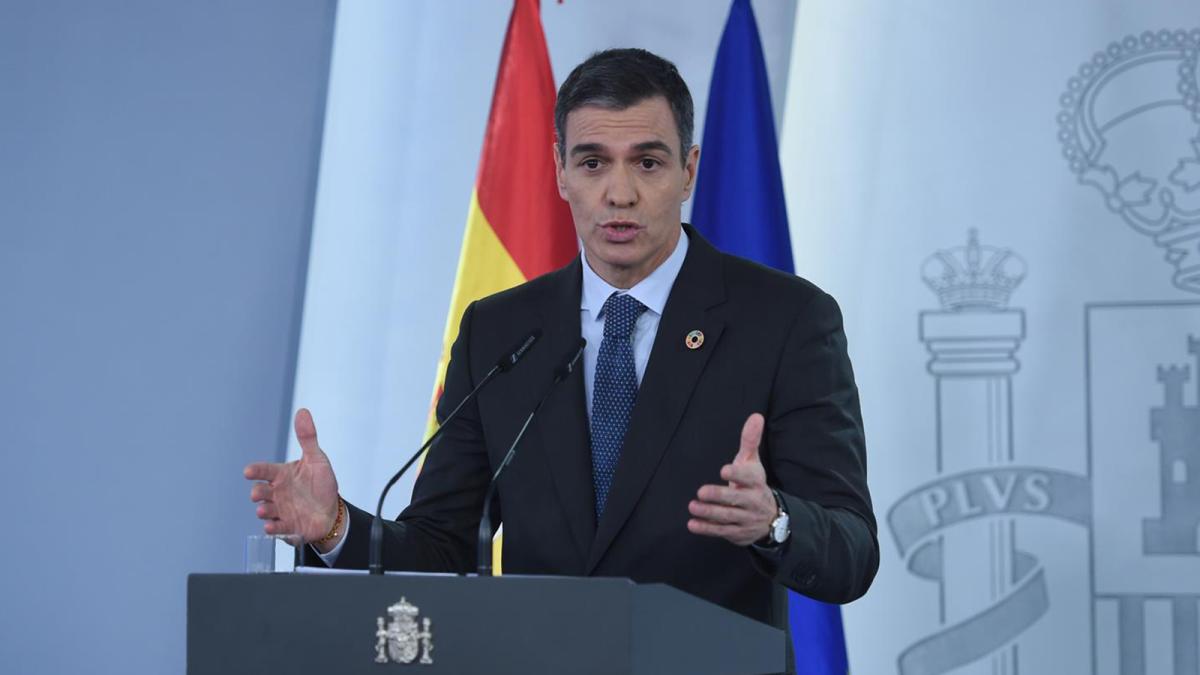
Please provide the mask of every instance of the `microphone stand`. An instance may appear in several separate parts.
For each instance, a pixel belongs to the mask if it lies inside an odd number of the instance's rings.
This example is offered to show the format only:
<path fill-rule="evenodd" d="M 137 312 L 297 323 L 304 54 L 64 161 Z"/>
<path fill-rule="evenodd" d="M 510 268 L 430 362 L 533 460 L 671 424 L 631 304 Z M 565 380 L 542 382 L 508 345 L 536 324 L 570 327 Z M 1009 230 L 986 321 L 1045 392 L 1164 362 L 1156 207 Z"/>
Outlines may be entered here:
<path fill-rule="evenodd" d="M 493 563 L 492 546 L 493 530 L 491 520 L 491 505 L 500 475 L 512 460 L 519 444 L 537 413 L 557 386 L 571 374 L 586 345 L 586 340 L 581 338 L 578 345 L 565 364 L 556 370 L 554 378 L 550 386 L 527 417 L 498 467 L 494 473 L 485 494 L 478 535 L 477 572 L 479 576 L 493 576 Z"/>
<path fill-rule="evenodd" d="M 433 442 L 439 438 L 466 403 L 473 399 L 479 391 L 495 377 L 510 370 L 529 350 L 542 334 L 539 328 L 527 335 L 511 353 L 498 361 L 446 417 L 437 429 L 392 477 L 385 486 L 379 498 L 370 530 L 369 549 L 369 573 L 373 575 L 383 575 L 382 554 L 382 543 L 383 525 L 382 510 L 385 499 L 390 490 Z"/>

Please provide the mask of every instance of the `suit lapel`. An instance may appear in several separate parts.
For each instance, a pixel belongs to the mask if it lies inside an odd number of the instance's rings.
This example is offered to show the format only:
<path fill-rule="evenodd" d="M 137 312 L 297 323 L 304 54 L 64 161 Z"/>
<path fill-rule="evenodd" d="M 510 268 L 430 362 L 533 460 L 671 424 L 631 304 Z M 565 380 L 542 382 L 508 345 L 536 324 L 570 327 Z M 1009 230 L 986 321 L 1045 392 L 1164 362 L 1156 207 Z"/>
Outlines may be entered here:
<path fill-rule="evenodd" d="M 604 515 L 596 527 L 585 574 L 591 574 L 630 515 L 654 473 L 672 437 L 710 354 L 716 346 L 724 327 L 724 322 L 707 311 L 724 300 L 724 286 L 719 253 L 688 226 L 689 250 L 666 304 L 638 394 L 614 477 Z M 705 337 L 700 349 L 687 349 L 684 339 L 693 330 L 700 330 Z"/>
<path fill-rule="evenodd" d="M 571 374 L 548 399 L 537 417 L 543 451 L 554 479 L 554 486 L 567 518 L 572 536 L 582 560 L 586 560 L 595 530 L 589 439 L 583 378 L 580 372 Z M 580 335 L 581 260 L 578 256 L 570 265 L 554 273 L 564 278 L 550 285 L 549 298 L 542 308 L 544 329 L 547 340 L 546 350 L 555 366 L 577 345 Z"/>

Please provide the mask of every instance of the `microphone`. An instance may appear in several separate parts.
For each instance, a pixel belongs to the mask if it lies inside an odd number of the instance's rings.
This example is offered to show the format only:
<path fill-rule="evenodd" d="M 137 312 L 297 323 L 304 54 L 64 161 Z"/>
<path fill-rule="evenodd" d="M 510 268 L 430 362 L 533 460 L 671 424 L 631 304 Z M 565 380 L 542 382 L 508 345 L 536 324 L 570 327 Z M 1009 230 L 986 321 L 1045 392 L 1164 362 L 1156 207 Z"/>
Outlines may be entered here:
<path fill-rule="evenodd" d="M 369 549 L 369 574 L 378 575 L 383 574 L 382 557 L 382 540 L 383 526 L 382 509 L 386 496 L 395 483 L 399 480 L 429 446 L 441 435 L 467 402 L 474 398 L 482 388 L 498 375 L 509 371 L 525 356 L 540 338 L 543 332 L 539 329 L 534 329 L 517 343 L 512 350 L 500 358 L 473 389 L 468 393 L 440 424 L 438 428 L 386 484 L 379 498 L 370 532 Z"/>
<path fill-rule="evenodd" d="M 485 494 L 478 535 L 478 566 L 477 571 L 479 576 L 493 576 L 492 543 L 493 531 L 490 513 L 490 509 L 498 479 L 506 466 L 512 461 L 518 446 L 534 417 L 559 383 L 566 379 L 574 372 L 588 342 L 581 337 L 576 346 L 562 365 L 555 369 L 553 381 L 525 420 L 507 452 L 492 477 Z"/>

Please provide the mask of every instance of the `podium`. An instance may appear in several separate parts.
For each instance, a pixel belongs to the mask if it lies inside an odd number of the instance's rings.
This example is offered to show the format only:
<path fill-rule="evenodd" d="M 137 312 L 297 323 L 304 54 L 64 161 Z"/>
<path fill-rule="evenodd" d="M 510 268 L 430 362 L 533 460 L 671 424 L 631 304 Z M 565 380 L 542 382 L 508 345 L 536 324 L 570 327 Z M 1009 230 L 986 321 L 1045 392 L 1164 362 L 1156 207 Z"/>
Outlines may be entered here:
<path fill-rule="evenodd" d="M 187 581 L 187 674 L 287 673 L 294 675 L 412 674 L 629 675 L 706 674 L 742 675 L 785 672 L 787 647 L 786 633 L 663 584 L 636 584 L 627 579 L 573 577 L 326 574 L 192 574 Z"/>

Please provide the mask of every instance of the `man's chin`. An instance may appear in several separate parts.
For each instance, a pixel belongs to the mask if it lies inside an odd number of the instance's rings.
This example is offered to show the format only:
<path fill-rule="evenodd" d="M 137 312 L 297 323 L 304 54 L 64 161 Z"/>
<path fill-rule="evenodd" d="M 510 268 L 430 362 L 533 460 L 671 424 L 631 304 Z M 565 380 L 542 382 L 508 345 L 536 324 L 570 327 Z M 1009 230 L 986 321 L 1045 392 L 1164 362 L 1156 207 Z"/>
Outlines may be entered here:
<path fill-rule="evenodd" d="M 638 266 L 642 261 L 643 257 L 634 245 L 618 243 L 614 244 L 604 242 L 588 250 L 589 260 L 593 260 L 615 271 L 622 272 L 630 270 Z"/>

